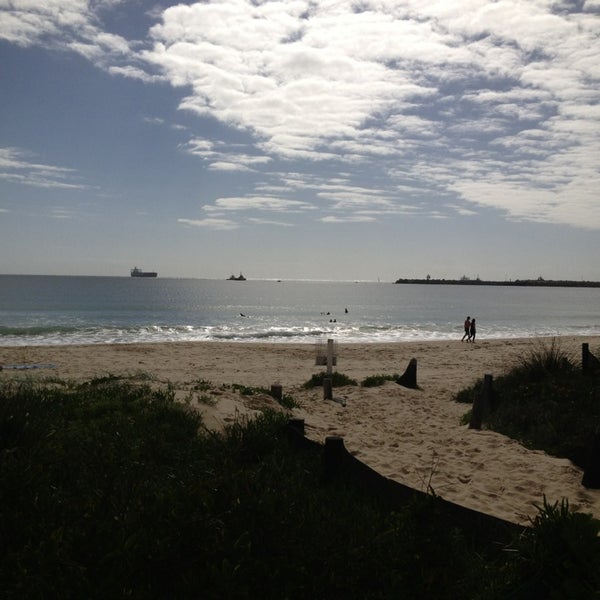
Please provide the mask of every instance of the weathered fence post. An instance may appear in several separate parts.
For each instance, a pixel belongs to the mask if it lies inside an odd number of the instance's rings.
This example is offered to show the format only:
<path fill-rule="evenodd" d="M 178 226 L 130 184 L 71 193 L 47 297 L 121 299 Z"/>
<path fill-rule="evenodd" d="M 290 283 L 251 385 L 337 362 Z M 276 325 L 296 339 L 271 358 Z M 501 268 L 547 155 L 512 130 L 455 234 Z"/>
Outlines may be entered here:
<path fill-rule="evenodd" d="M 484 379 L 483 386 L 480 394 L 475 397 L 473 404 L 470 424 L 468 428 L 480 430 L 481 428 L 484 417 L 489 411 L 491 409 L 493 392 L 492 388 L 493 382 L 493 376 L 490 374 L 485 374 Z"/>
<path fill-rule="evenodd" d="M 278 401 L 281 402 L 282 398 L 282 385 L 280 384 L 272 384 L 271 387 L 271 396 Z"/>
<path fill-rule="evenodd" d="M 591 374 L 596 372 L 600 372 L 600 360 L 589 351 L 589 343 L 582 343 L 582 374 Z"/>
<path fill-rule="evenodd" d="M 414 389 L 418 389 L 417 380 L 417 362 L 416 358 L 412 358 L 409 363 L 403 375 L 399 377 L 396 381 L 398 384 L 408 388 Z"/>
<path fill-rule="evenodd" d="M 600 489 L 600 432 L 597 430 L 594 435 L 592 441 L 587 459 L 587 461 L 582 480 L 582 486 L 592 489 Z"/>
<path fill-rule="evenodd" d="M 589 368 L 589 359 L 590 355 L 589 348 L 589 344 L 587 343 L 582 343 L 582 370 L 583 374 L 586 374 Z"/>
<path fill-rule="evenodd" d="M 332 377 L 324 377 L 323 382 L 323 392 L 324 400 L 332 400 L 333 398 L 333 394 Z"/>

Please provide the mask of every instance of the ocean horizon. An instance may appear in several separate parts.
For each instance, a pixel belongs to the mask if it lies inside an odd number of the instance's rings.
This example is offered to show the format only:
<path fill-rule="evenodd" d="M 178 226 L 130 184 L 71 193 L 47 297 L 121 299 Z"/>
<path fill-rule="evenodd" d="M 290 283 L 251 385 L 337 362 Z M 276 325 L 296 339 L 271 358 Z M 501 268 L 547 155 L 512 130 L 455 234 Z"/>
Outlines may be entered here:
<path fill-rule="evenodd" d="M 336 281 L 288 279 L 272 279 L 237 281 L 182 278 L 141 278 L 101 276 L 22 275 L 0 275 L 0 346 L 92 344 L 190 341 L 208 341 L 313 343 L 325 338 L 332 338 L 340 343 L 371 343 L 460 339 L 466 315 L 477 318 L 479 339 L 581 335 L 600 335 L 600 288 L 418 284 L 369 281 Z"/>

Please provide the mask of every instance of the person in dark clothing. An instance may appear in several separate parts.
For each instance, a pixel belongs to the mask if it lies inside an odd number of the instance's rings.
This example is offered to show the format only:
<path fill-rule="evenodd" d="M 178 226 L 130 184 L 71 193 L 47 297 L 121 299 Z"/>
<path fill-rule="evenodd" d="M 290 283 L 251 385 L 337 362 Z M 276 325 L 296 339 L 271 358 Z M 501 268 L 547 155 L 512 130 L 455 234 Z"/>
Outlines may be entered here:
<path fill-rule="evenodd" d="M 476 322 L 475 318 L 473 318 L 470 323 L 469 338 L 467 341 L 471 341 L 473 343 L 475 342 L 476 334 Z"/>
<path fill-rule="evenodd" d="M 466 336 L 468 342 L 470 339 L 470 324 L 471 326 L 470 316 L 467 316 L 467 317 L 464 323 L 464 334 L 461 340 L 462 341 L 464 341 Z"/>

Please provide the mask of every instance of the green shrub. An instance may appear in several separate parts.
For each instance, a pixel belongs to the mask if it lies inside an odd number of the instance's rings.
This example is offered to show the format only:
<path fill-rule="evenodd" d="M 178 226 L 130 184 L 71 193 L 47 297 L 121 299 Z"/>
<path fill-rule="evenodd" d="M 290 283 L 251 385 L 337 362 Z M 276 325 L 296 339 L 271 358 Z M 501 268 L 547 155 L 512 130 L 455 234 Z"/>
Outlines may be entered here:
<path fill-rule="evenodd" d="M 213 388 L 211 382 L 203 379 L 198 379 L 200 380 L 195 381 L 191 389 L 195 391 L 199 391 L 201 392 L 208 391 Z"/>
<path fill-rule="evenodd" d="M 300 406 L 293 396 L 288 394 L 283 394 L 279 404 L 284 408 L 291 410 L 295 408 L 299 408 Z"/>
<path fill-rule="evenodd" d="M 247 386 L 242 384 L 233 383 L 231 385 L 232 389 L 238 392 L 242 395 L 251 396 L 257 394 L 263 394 L 270 395 L 270 391 L 266 388 L 260 387 Z"/>
<path fill-rule="evenodd" d="M 473 404 L 477 394 L 480 393 L 481 387 L 483 383 L 483 379 L 479 379 L 477 383 L 470 387 L 459 391 L 454 397 L 454 401 L 461 403 Z"/>
<path fill-rule="evenodd" d="M 341 373 L 334 371 L 332 374 L 332 385 L 335 387 L 350 386 L 354 386 L 358 385 L 357 381 Z M 306 389 L 309 389 L 323 385 L 323 381 L 327 376 L 327 372 L 321 372 L 312 375 L 311 379 L 302 386 Z"/>
<path fill-rule="evenodd" d="M 361 383 L 361 386 L 366 387 L 375 387 L 383 385 L 386 381 L 397 381 L 401 375 L 396 374 L 390 375 L 380 374 L 366 377 Z"/>
<path fill-rule="evenodd" d="M 531 521 L 532 526 L 519 537 L 513 549 L 512 580 L 506 591 L 507 597 L 527 599 L 532 598 L 580 599 L 597 597 L 600 587 L 600 521 L 587 514 L 570 512 L 567 499 L 563 499 L 561 503 L 549 504 L 544 496 L 543 505 L 538 507 L 540 513 Z"/>
<path fill-rule="evenodd" d="M 155 560 L 171 548 L 173 533 L 164 519 L 183 527 L 188 510 L 177 497 L 178 485 L 192 485 L 202 472 L 189 467 L 200 419 L 174 402 L 171 393 L 109 380 L 79 386 L 68 391 L 28 386 L 2 388 L 0 395 L 0 486 L 3 492 L 0 526 L 3 542 L 2 589 L 10 591 L 6 597 L 110 597 L 130 595 L 138 585 L 140 594 L 156 585 L 159 574 L 168 575 Z M 148 582 L 129 580 L 129 573 L 146 572 Z M 147 563 L 154 565 L 155 570 L 148 571 Z"/>

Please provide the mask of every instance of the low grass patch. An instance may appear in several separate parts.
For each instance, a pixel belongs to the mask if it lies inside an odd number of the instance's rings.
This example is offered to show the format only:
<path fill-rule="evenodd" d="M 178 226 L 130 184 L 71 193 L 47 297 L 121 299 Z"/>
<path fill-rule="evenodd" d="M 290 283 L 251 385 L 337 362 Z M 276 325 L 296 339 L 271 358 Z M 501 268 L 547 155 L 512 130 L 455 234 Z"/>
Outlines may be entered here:
<path fill-rule="evenodd" d="M 365 387 L 375 387 L 383 385 L 386 381 L 395 381 L 401 376 L 397 374 L 390 375 L 388 374 L 377 374 L 375 375 L 369 376 L 360 382 L 360 386 Z M 341 373 L 333 372 L 332 375 L 332 384 L 334 387 L 349 386 L 355 386 L 359 385 L 357 381 Z M 309 381 L 304 384 L 304 389 L 310 389 L 314 387 L 318 387 L 323 385 L 323 379 L 327 376 L 326 372 L 319 372 L 321 373 L 314 374 Z"/>
<path fill-rule="evenodd" d="M 174 392 L 122 381 L 105 381 L 64 389 L 8 384 L 0 388 L 0 536 L 3 556 L 0 565 L 0 587 L 5 598 L 141 598 L 273 599 L 336 598 L 379 600 L 390 598 L 485 599 L 545 597 L 522 593 L 535 589 L 550 589 L 556 580 L 555 566 L 559 560 L 561 581 L 568 581 L 572 598 L 597 587 L 600 570 L 598 540 L 588 535 L 598 524 L 555 511 L 533 527 L 530 537 L 516 540 L 511 552 L 502 553 L 445 522 L 437 497 L 418 498 L 395 513 L 383 508 L 374 498 L 341 481 L 325 481 L 319 450 L 298 450 L 284 433 L 285 416 L 271 411 L 254 420 L 236 422 L 221 435 L 204 431 L 198 415 L 174 399 Z M 557 552 L 538 550 L 551 543 Z"/>
<path fill-rule="evenodd" d="M 388 375 L 384 374 L 379 374 L 366 377 L 361 383 L 361 387 L 375 387 L 380 386 L 389 381 L 396 381 L 400 378 L 399 374 Z"/>
<path fill-rule="evenodd" d="M 271 397 L 271 390 L 263 387 L 253 387 L 234 383 L 230 386 L 235 390 L 238 391 L 241 395 L 250 396 L 261 394 L 267 395 Z M 281 406 L 289 410 L 299 407 L 299 405 L 291 394 L 283 394 L 281 400 L 276 399 Z"/>
<path fill-rule="evenodd" d="M 358 384 L 356 380 L 336 371 L 332 371 L 332 384 L 334 387 L 351 386 L 357 386 Z M 311 379 L 302 386 L 306 389 L 311 389 L 315 387 L 323 387 L 323 380 L 327 377 L 327 373 L 324 371 L 312 375 Z"/>
<path fill-rule="evenodd" d="M 202 392 L 210 391 L 212 388 L 212 384 L 209 380 L 200 379 L 195 381 L 194 381 L 191 387 L 191 389 L 195 391 Z"/>

